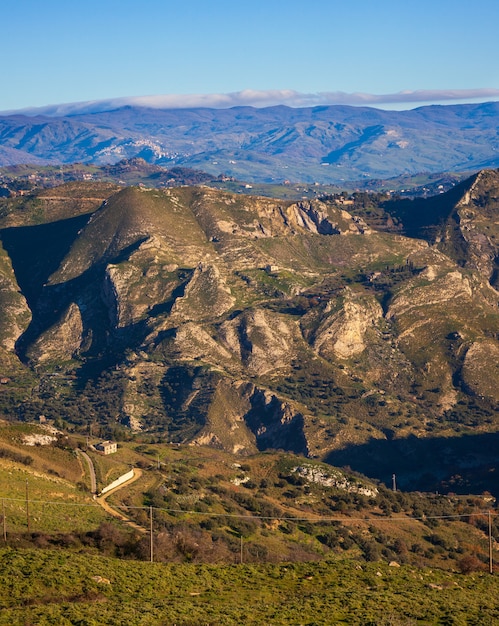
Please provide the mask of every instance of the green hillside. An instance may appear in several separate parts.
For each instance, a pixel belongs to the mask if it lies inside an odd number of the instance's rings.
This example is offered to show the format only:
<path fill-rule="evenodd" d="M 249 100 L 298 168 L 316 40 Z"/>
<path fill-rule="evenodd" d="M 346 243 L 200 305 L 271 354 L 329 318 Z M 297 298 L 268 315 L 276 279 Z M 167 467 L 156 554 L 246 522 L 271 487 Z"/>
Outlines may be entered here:
<path fill-rule="evenodd" d="M 233 455 L 208 447 L 176 446 L 161 444 L 121 443 L 117 453 L 106 457 L 92 448 L 96 439 L 68 436 L 48 425 L 0 424 L 0 464 L 3 543 L 12 548 L 62 548 L 138 560 L 150 559 L 152 522 L 154 560 L 160 562 L 232 563 L 266 563 L 328 560 L 340 556 L 368 562 L 383 561 L 461 571 L 472 560 L 475 571 L 488 567 L 488 508 L 494 503 L 491 496 L 447 496 L 394 491 L 349 470 L 342 470 L 295 454 L 270 452 L 255 454 L 238 463 Z M 87 457 L 95 469 L 97 493 L 134 467 L 135 478 L 104 498 L 92 497 Z M 499 536 L 495 512 L 490 518 L 493 537 Z"/>
<path fill-rule="evenodd" d="M 491 496 L 445 496 L 389 490 L 357 474 L 293 454 L 273 452 L 248 456 L 241 463 L 231 454 L 209 447 L 122 442 L 114 455 L 104 456 L 93 450 L 94 437 L 69 436 L 47 424 L 0 423 L 0 518 L 3 532 L 0 538 L 0 624 L 199 624 L 329 623 L 388 624 L 493 623 L 497 617 L 496 576 L 489 575 L 489 544 L 492 548 L 493 572 L 497 572 L 498 521 Z M 103 498 L 92 498 L 84 450 L 95 466 L 99 491 L 133 466 L 138 478 Z"/>
<path fill-rule="evenodd" d="M 216 566 L 168 565 L 124 562 L 113 559 L 52 552 L 2 550 L 0 554 L 1 570 L 0 624 L 15 626 L 28 623 L 45 624 L 126 624 L 132 626 L 146 623 L 151 625 L 172 624 L 191 626 L 198 624 L 228 625 L 243 624 L 365 624 L 389 625 L 436 624 L 493 624 L 497 619 L 497 578 L 486 575 L 461 576 L 409 567 L 393 568 L 380 564 L 359 565 L 352 561 L 336 560 L 319 564 L 288 564 L 261 566 L 244 565 Z"/>

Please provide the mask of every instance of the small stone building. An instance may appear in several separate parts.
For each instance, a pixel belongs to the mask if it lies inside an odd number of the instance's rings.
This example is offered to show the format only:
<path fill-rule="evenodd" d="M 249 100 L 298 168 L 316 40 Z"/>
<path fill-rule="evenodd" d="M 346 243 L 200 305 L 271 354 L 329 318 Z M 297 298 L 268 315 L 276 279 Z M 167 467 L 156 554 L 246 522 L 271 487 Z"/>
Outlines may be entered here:
<path fill-rule="evenodd" d="M 117 452 L 117 443 L 112 441 L 103 441 L 95 445 L 95 449 L 101 452 L 105 455 L 111 454 Z"/>

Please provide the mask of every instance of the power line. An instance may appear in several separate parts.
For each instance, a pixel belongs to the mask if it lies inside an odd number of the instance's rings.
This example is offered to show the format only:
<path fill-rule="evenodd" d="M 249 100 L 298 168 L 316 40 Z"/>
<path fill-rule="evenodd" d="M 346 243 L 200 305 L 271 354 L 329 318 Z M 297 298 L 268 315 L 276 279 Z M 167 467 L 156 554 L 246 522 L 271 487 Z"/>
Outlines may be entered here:
<path fill-rule="evenodd" d="M 499 513 L 490 510 L 441 515 L 425 515 L 414 517 L 407 516 L 403 517 L 375 516 L 350 517 L 346 516 L 301 517 L 284 515 L 265 516 L 250 514 L 222 513 L 206 512 L 148 506 L 120 506 L 114 505 L 114 509 L 122 509 L 126 511 L 149 511 L 149 542 L 150 562 L 154 563 L 154 535 L 153 520 L 155 512 L 163 512 L 172 514 L 195 515 L 199 516 L 249 520 L 271 521 L 319 524 L 338 523 L 345 525 L 352 523 L 373 523 L 388 522 L 392 523 L 425 522 L 432 520 L 458 520 L 479 517 L 488 519 L 488 535 L 489 573 L 493 574 L 494 569 L 493 560 L 493 544 L 495 540 L 492 535 L 492 516 L 497 517 Z M 87 503 L 62 502 L 62 501 L 29 500 L 28 483 L 26 483 L 26 496 L 25 500 L 18 498 L 2 498 L 2 520 L 4 544 L 7 545 L 6 502 L 16 503 L 25 502 L 28 530 L 30 534 L 30 522 L 29 505 L 36 506 L 50 506 L 58 508 L 69 507 L 81 507 L 102 508 L 97 502 Z M 243 537 L 241 534 L 240 539 L 239 562 L 243 564 Z M 134 521 L 123 517 L 123 521 Z"/>
<path fill-rule="evenodd" d="M 148 506 L 112 505 L 116 508 L 127 511 L 135 510 L 154 511 L 169 513 L 213 517 L 249 519 L 268 521 L 288 521 L 318 523 L 331 522 L 359 522 L 382 521 L 397 522 L 439 520 L 450 519 L 460 519 L 474 517 L 482 517 L 492 516 L 497 517 L 499 513 L 490 510 L 465 513 L 440 515 L 400 516 L 396 517 L 388 516 L 364 516 L 360 517 L 342 516 L 302 517 L 282 515 L 263 516 L 251 514 L 221 513 Z M 84 507 L 101 508 L 98 503 L 82 503 L 36 500 L 29 500 L 30 505 L 46 505 L 66 507 Z M 1 498 L 6 502 L 26 502 L 26 499 L 14 498 Z"/>

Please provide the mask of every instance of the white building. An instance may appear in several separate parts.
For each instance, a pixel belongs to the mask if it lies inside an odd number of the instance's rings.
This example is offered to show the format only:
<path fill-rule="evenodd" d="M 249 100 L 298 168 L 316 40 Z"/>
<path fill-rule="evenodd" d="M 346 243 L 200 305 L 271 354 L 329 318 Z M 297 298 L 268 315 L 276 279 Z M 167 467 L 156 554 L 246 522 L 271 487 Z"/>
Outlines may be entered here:
<path fill-rule="evenodd" d="M 100 451 L 101 452 L 106 455 L 111 454 L 117 452 L 117 443 L 112 441 L 104 441 L 95 445 L 96 450 Z"/>

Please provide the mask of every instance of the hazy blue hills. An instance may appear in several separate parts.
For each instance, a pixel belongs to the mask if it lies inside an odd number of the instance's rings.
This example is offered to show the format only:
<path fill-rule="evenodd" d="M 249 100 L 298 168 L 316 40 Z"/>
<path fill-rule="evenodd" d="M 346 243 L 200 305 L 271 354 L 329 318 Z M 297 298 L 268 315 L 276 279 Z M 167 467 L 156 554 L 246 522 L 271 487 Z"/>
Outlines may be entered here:
<path fill-rule="evenodd" d="M 110 164 L 126 158 L 140 157 L 151 163 L 195 167 L 216 175 L 223 173 L 246 180 L 270 182 L 284 180 L 337 183 L 374 177 L 385 178 L 422 172 L 468 171 L 499 166 L 499 102 L 481 104 L 422 107 L 407 111 L 387 111 L 364 107 L 334 106 L 295 108 L 280 106 L 266 108 L 238 107 L 227 109 L 210 109 L 206 108 L 165 110 L 129 106 L 106 112 L 87 112 L 64 116 L 30 116 L 17 114 L 0 117 L 0 165 L 31 162 Z"/>

